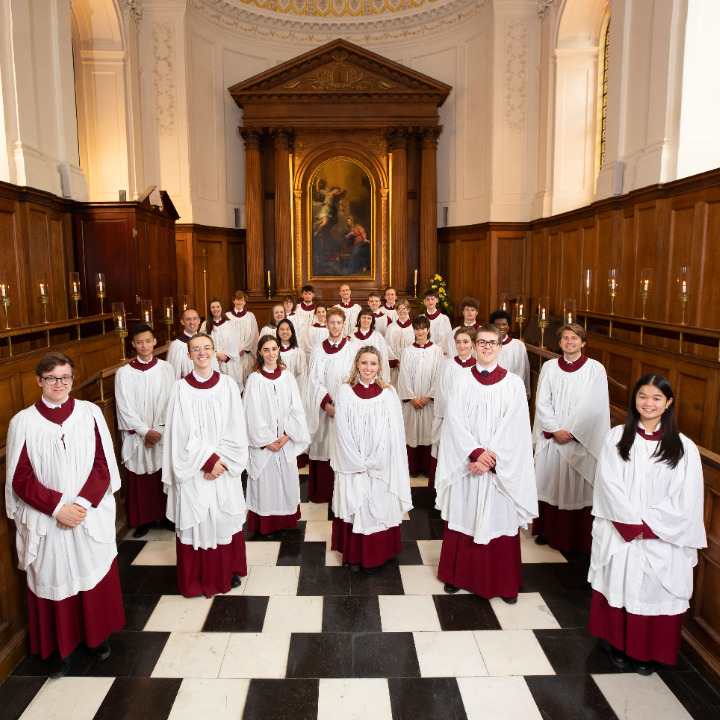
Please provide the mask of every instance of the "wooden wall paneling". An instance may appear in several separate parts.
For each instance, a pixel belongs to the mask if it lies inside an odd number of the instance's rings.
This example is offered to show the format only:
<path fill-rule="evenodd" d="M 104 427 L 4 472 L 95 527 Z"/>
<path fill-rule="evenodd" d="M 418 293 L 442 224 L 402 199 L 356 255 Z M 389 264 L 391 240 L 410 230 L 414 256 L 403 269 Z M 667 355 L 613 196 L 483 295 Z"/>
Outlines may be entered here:
<path fill-rule="evenodd" d="M 29 324 L 27 298 L 25 290 L 25 266 L 21 224 L 20 220 L 19 203 L 16 199 L 0 196 L 0 246 L 3 250 L 0 260 L 0 267 L 6 272 L 10 286 L 11 304 L 8 310 L 11 328 Z"/>
<path fill-rule="evenodd" d="M 577 302 L 577 307 L 582 307 L 577 289 L 579 285 L 582 271 L 583 239 L 583 227 L 578 227 L 562 233 L 561 238 L 562 254 L 558 286 L 553 289 L 553 296 L 551 301 L 550 312 L 556 315 L 562 315 L 564 299 L 575 298 Z"/>
<path fill-rule="evenodd" d="M 175 257 L 177 280 L 177 284 L 178 304 L 182 295 L 191 295 L 191 303 L 195 304 L 194 289 L 194 268 L 193 235 L 191 230 L 178 226 L 175 232 Z M 175 311 L 179 317 L 179 306 Z"/>
<path fill-rule="evenodd" d="M 720 197 L 699 201 L 699 227 L 695 235 L 695 242 L 700 242 L 702 249 L 700 263 L 702 272 L 700 285 L 698 289 L 698 297 L 704 299 L 702 303 L 696 303 L 696 316 L 697 324 L 706 327 L 720 327 L 720 284 L 717 280 L 717 270 L 720 266 L 720 244 L 717 240 L 720 236 Z"/>
<path fill-rule="evenodd" d="M 492 229 L 490 234 L 491 238 L 491 267 L 496 270 L 490 274 L 490 298 L 489 302 L 490 312 L 498 308 L 500 304 L 500 293 L 506 293 L 513 295 L 523 294 L 525 285 L 524 270 L 522 260 L 525 254 L 529 234 L 526 229 L 516 230 Z"/>
<path fill-rule="evenodd" d="M 628 407 L 630 395 L 635 382 L 636 367 L 632 357 L 611 350 L 606 352 L 604 359 L 604 363 L 608 376 L 622 384 L 628 389 L 624 390 L 613 384 L 609 384 L 609 395 L 611 404 L 624 408 Z"/>
<path fill-rule="evenodd" d="M 653 267 L 653 288 L 663 287 L 656 278 L 662 282 L 662 275 L 658 263 L 658 258 L 665 256 L 667 251 L 657 233 L 659 207 L 656 201 L 636 206 L 633 233 L 623 235 L 622 259 L 622 285 L 620 302 L 616 304 L 618 314 L 642 317 L 642 304 L 640 296 L 640 274 L 643 267 Z M 650 313 L 652 303 L 648 303 L 648 317 L 654 317 Z"/>
<path fill-rule="evenodd" d="M 226 264 L 228 271 L 228 297 L 224 299 L 228 306 L 228 310 L 232 309 L 231 295 L 237 290 L 246 290 L 246 275 L 245 270 L 246 248 L 244 239 L 241 241 L 230 241 L 227 245 L 227 260 Z"/>
<path fill-rule="evenodd" d="M 608 270 L 615 266 L 615 253 L 614 248 L 616 241 L 616 217 L 614 212 L 604 212 L 598 216 L 596 221 L 597 233 L 597 252 L 596 263 L 592 269 L 591 287 L 592 291 L 590 309 L 600 312 L 610 312 L 610 300 L 608 292 Z"/>
<path fill-rule="evenodd" d="M 678 301 L 677 284 L 677 272 L 680 267 L 688 265 L 691 269 L 691 276 L 689 280 L 691 293 L 686 312 L 686 323 L 695 324 L 697 316 L 697 290 L 700 285 L 701 269 L 700 265 L 702 248 L 695 250 L 693 241 L 696 223 L 696 214 L 695 203 L 686 198 L 684 203 L 675 202 L 670 210 L 670 244 L 669 251 L 666 257 L 666 278 L 665 317 L 668 322 L 681 323 L 681 306 Z"/>
<path fill-rule="evenodd" d="M 720 449 L 717 441 L 718 411 L 718 373 L 709 368 L 699 367 L 692 367 L 692 373 L 685 371 L 681 365 L 676 371 L 673 388 L 680 401 L 676 410 L 679 425 L 684 433 L 700 445 L 716 452 Z"/>

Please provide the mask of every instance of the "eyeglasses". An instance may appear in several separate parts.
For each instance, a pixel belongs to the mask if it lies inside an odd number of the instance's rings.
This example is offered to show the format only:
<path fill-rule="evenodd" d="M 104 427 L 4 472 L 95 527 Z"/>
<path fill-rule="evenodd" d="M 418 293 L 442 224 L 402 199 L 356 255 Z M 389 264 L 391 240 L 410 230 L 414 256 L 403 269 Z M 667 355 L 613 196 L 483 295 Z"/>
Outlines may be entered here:
<path fill-rule="evenodd" d="M 49 376 L 45 376 L 41 378 L 46 384 L 51 387 L 55 385 L 59 382 L 64 386 L 67 386 L 71 384 L 74 377 L 70 375 L 66 375 L 61 377 Z"/>
<path fill-rule="evenodd" d="M 481 340 L 483 339 L 477 341 L 477 345 L 481 347 L 488 347 L 493 348 L 499 346 L 501 343 L 495 340 L 491 341 Z"/>
<path fill-rule="evenodd" d="M 198 346 L 194 347 L 189 351 L 194 354 L 198 354 L 203 351 L 205 352 L 209 352 L 215 349 L 213 347 L 212 345 L 206 345 L 202 346 Z"/>

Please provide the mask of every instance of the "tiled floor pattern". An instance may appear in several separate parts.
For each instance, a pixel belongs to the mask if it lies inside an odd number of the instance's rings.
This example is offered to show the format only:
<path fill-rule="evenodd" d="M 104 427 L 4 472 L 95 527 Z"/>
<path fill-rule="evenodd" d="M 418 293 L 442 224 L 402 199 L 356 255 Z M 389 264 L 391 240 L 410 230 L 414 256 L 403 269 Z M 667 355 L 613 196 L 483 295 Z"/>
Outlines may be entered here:
<path fill-rule="evenodd" d="M 117 720 L 284 719 L 467 720 L 583 720 L 707 720 L 720 717 L 720 699 L 686 662 L 648 677 L 618 672 L 586 630 L 590 602 L 586 560 L 535 545 L 529 535 L 522 538 L 524 586 L 516 606 L 482 599 L 465 592 L 447 596 L 436 576 L 443 527 L 427 486 L 413 481 L 414 509 L 402 526 L 404 552 L 378 575 L 352 574 L 329 549 L 330 529 L 327 506 L 303 503 L 300 526 L 280 542 L 248 541 L 249 574 L 238 589 L 212 599 L 184 599 L 176 593 L 174 535 L 157 529 L 140 541 L 128 537 L 118 548 L 127 619 L 126 628 L 112 637 L 113 654 L 106 662 L 94 663 L 86 650 L 76 652 L 70 677 L 47 681 L 45 663 L 28 656 L 0 688 L 0 717 L 28 720 Z"/>

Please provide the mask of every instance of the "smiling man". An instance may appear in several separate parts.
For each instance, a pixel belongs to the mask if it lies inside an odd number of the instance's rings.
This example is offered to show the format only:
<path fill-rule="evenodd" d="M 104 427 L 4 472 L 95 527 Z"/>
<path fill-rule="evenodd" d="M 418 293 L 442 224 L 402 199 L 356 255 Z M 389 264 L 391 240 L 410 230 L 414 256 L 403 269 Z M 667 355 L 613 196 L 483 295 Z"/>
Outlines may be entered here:
<path fill-rule="evenodd" d="M 193 308 L 188 308 L 183 311 L 180 319 L 180 323 L 183 327 L 184 332 L 180 335 L 171 343 L 167 353 L 167 361 L 175 370 L 176 379 L 180 379 L 193 372 L 193 364 L 188 354 L 188 342 L 193 335 L 197 333 L 201 323 L 201 319 L 197 310 Z M 213 355 L 212 362 L 212 369 L 216 371 L 220 369 L 217 359 Z"/>
<path fill-rule="evenodd" d="M 509 604 L 515 604 L 522 581 L 519 528 L 527 526 L 537 514 L 537 497 L 533 466 L 529 414 L 522 380 L 498 365 L 498 356 L 502 350 L 499 329 L 485 324 L 477 331 L 475 349 L 478 364 L 469 372 L 459 375 L 449 391 L 441 435 L 436 476 L 437 506 L 445 523 L 438 575 L 448 594 L 463 588 L 483 598 L 500 597 Z"/>
<path fill-rule="evenodd" d="M 110 656 L 109 635 L 121 629 L 125 622 L 116 557 L 114 493 L 121 487 L 112 440 L 102 414 L 96 405 L 70 397 L 75 369 L 73 360 L 62 353 L 52 352 L 42 356 L 36 367 L 36 379 L 42 391 L 42 399 L 11 419 L 7 441 L 6 512 L 16 522 L 18 562 L 27 575 L 31 652 L 45 658 L 53 656 L 49 671 L 50 677 L 61 678 L 71 669 L 70 655 L 84 639 L 94 659 L 103 660 Z"/>
<path fill-rule="evenodd" d="M 610 427 L 607 377 L 604 366 L 582 354 L 586 338 L 585 328 L 577 324 L 567 324 L 558 329 L 558 338 L 563 357 L 545 362 L 540 373 L 537 387 L 535 420 L 533 433 L 539 504 L 539 516 L 532 527 L 538 544 L 546 544 L 563 551 L 590 554 L 592 523 L 593 485 L 597 460 Z"/>

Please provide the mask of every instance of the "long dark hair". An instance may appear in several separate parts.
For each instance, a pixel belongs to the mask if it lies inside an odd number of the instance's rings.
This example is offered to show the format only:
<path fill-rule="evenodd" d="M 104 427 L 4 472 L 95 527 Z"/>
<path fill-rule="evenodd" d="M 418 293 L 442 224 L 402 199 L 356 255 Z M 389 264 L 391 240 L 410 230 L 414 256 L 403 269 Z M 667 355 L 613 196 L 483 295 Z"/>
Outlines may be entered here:
<path fill-rule="evenodd" d="M 266 334 L 259 338 L 257 346 L 257 350 L 251 371 L 261 373 L 264 366 L 263 358 L 260 351 L 265 344 L 270 341 L 274 341 L 277 345 L 279 349 L 280 343 L 279 339 L 274 336 Z M 282 360 L 279 353 L 276 367 L 283 371 L 287 369 L 285 364 Z"/>
<path fill-rule="evenodd" d="M 291 336 L 289 340 L 289 346 L 292 348 L 297 348 L 298 344 L 293 322 L 286 318 L 278 322 L 276 332 L 279 347 L 282 344 L 279 335 L 279 330 L 281 325 L 285 324 L 289 325 L 291 332 Z"/>
<path fill-rule="evenodd" d="M 627 461 L 637 434 L 638 423 L 640 422 L 640 414 L 637 408 L 637 396 L 641 388 L 646 385 L 655 386 L 669 400 L 675 398 L 668 379 L 660 375 L 648 374 L 638 380 L 632 392 L 628 413 L 621 438 L 617 445 L 618 453 L 623 460 Z M 661 418 L 660 437 L 658 445 L 652 456 L 674 469 L 684 455 L 684 451 L 674 414 L 674 401 L 666 409 Z"/>

